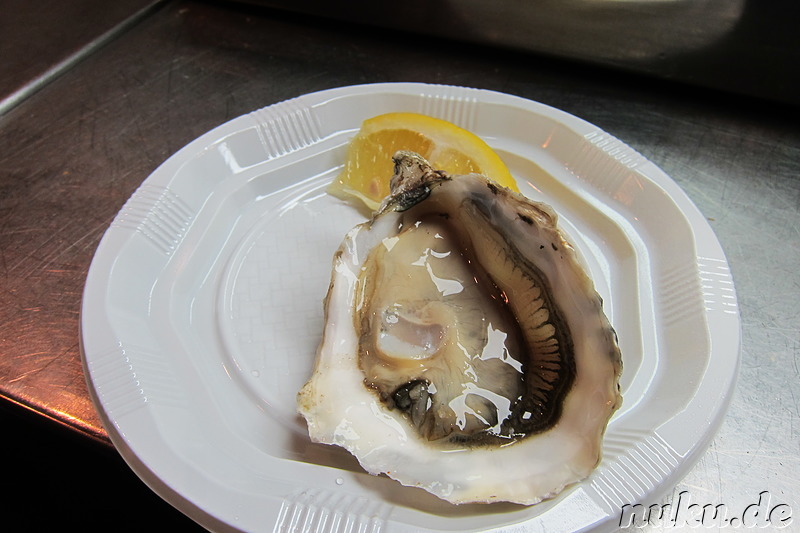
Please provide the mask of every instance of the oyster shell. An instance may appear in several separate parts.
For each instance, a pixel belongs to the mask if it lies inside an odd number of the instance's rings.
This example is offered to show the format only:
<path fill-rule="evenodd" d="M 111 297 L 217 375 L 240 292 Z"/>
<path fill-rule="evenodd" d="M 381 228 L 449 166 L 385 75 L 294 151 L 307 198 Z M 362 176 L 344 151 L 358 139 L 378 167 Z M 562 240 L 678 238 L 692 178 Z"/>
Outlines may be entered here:
<path fill-rule="evenodd" d="M 405 485 L 420 487 L 452 503 L 506 501 L 531 505 L 588 476 L 600 460 L 602 438 L 607 422 L 621 402 L 618 383 L 622 363 L 615 334 L 602 310 L 602 301 L 556 226 L 557 217 L 551 208 L 503 188 L 476 174 L 451 178 L 429 166 L 417 153 L 397 152 L 391 193 L 371 220 L 350 230 L 334 257 L 332 278 L 325 304 L 326 324 L 313 375 L 298 394 L 298 409 L 307 422 L 312 441 L 343 446 L 372 474 L 385 474 Z"/>

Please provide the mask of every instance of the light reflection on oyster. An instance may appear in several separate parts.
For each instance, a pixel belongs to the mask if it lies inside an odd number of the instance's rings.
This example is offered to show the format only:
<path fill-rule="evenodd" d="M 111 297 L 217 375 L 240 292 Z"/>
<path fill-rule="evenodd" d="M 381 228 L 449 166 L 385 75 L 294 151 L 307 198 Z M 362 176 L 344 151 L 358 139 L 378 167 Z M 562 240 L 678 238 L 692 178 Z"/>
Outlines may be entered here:
<path fill-rule="evenodd" d="M 507 501 L 531 505 L 560 492 L 565 486 L 585 478 L 599 462 L 602 438 L 607 422 L 621 402 L 618 383 L 622 363 L 614 332 L 603 313 L 600 298 L 556 226 L 556 214 L 546 205 L 530 201 L 475 174 L 451 178 L 433 169 L 415 153 L 397 152 L 391 194 L 372 219 L 350 231 L 335 256 L 332 280 L 326 300 L 326 324 L 313 375 L 298 395 L 298 405 L 313 441 L 345 447 L 372 474 L 384 473 L 406 485 L 417 486 L 453 503 Z"/>

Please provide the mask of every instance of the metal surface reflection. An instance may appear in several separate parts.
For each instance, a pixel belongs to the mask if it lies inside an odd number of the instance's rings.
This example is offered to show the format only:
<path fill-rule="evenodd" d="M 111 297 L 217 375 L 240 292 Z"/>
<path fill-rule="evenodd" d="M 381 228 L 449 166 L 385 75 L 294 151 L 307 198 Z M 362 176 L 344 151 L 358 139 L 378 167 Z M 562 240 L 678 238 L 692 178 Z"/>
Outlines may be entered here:
<path fill-rule="evenodd" d="M 401 5 L 358 0 L 342 4 L 313 0 L 240 0 L 245 2 L 389 29 L 495 46 L 501 55 L 503 49 L 519 50 L 633 71 L 727 91 L 799 104 L 800 79 L 795 65 L 800 63 L 800 51 L 793 22 L 800 14 L 800 6 L 789 2 L 769 3 L 746 0 L 534 0 L 523 2 L 512 0 L 483 1 L 479 0 L 409 0 Z"/>
<path fill-rule="evenodd" d="M 638 65 L 698 52 L 718 42 L 729 33 L 741 19 L 745 0 L 545 0 L 523 3 L 506 0 L 489 4 L 478 0 L 447 0 L 446 5 L 458 16 L 457 33 L 479 41 L 512 46 L 593 61 Z"/>

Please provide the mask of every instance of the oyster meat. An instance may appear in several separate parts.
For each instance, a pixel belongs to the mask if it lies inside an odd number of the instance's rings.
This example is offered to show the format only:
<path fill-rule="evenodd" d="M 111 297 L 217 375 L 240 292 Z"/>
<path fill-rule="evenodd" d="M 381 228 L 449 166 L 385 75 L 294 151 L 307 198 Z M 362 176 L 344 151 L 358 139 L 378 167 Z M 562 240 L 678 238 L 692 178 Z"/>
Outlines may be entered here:
<path fill-rule="evenodd" d="M 405 485 L 420 487 L 452 503 L 506 501 L 531 505 L 588 476 L 600 460 L 602 438 L 608 421 L 621 402 L 618 382 L 622 364 L 615 333 L 602 310 L 602 301 L 556 225 L 557 217 L 548 205 L 531 201 L 476 174 L 452 177 L 434 169 L 416 153 L 397 152 L 391 192 L 371 220 L 350 230 L 334 257 L 332 279 L 325 302 L 326 323 L 313 374 L 298 395 L 298 410 L 306 420 L 312 441 L 345 447 L 370 474 L 385 474 Z"/>

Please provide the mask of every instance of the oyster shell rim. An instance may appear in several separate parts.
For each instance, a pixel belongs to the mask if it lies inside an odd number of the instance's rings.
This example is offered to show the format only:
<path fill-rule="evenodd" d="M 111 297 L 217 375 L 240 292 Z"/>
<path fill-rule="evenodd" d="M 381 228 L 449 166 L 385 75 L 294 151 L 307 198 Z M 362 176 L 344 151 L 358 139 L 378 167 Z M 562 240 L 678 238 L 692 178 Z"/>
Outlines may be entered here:
<path fill-rule="evenodd" d="M 331 319 L 331 312 L 343 297 L 352 309 L 359 270 L 369 253 L 358 259 L 358 250 L 370 249 L 378 243 L 375 239 L 359 242 L 363 236 L 396 225 L 396 216 L 429 197 L 431 190 L 449 182 L 464 182 L 463 177 L 451 179 L 437 170 L 435 174 L 424 172 L 435 184 L 428 187 L 413 164 L 408 166 L 409 158 L 422 160 L 422 167 L 431 167 L 417 154 L 399 152 L 395 158 L 396 175 L 393 179 L 393 194 L 385 200 L 372 218 L 349 231 L 334 256 L 332 277 L 324 302 L 326 324 L 311 377 L 298 394 L 298 411 L 306 420 L 311 439 L 315 442 L 338 445 L 348 450 L 367 472 L 375 475 L 384 474 L 404 485 L 420 487 L 451 503 L 487 503 L 501 501 L 530 505 L 555 496 L 566 487 L 587 477 L 600 461 L 603 435 L 610 419 L 622 402 L 619 381 L 622 370 L 622 361 L 615 333 L 602 310 L 602 301 L 594 289 L 594 284 L 578 262 L 573 249 L 564 239 L 557 227 L 557 216 L 550 206 L 529 200 L 520 194 L 498 186 L 483 176 L 467 175 L 488 181 L 493 194 L 504 194 L 541 207 L 552 223 L 553 237 L 558 237 L 562 258 L 565 253 L 579 279 L 573 288 L 595 295 L 601 329 L 613 346 L 610 361 L 612 389 L 600 406 L 602 422 L 588 434 L 566 424 L 587 405 L 595 405 L 571 389 L 564 400 L 562 419 L 553 428 L 506 446 L 434 453 L 435 459 L 425 462 L 413 462 L 430 449 L 418 438 L 410 438 L 399 420 L 382 411 L 379 399 L 363 385 L 363 375 L 358 367 L 358 339 L 350 336 L 333 341 L 339 352 L 327 353 L 334 328 L 345 319 Z M 339 411 L 350 415 L 326 434 L 316 422 L 317 408 L 325 400 L 325 413 L 331 413 L 331 399 L 315 389 L 318 380 L 324 383 L 329 380 L 349 385 L 357 393 L 351 404 L 341 402 L 342 394 L 334 399 Z M 462 453 L 469 453 L 472 466 L 479 459 L 483 468 L 496 467 L 496 454 L 502 451 L 509 476 L 477 491 L 464 489 L 451 481 L 477 475 L 474 468 L 464 477 L 463 466 L 456 458 Z M 582 461 L 579 467 L 568 466 L 568 460 L 537 462 L 533 470 L 513 467 L 514 463 L 530 465 L 530 457 L 521 451 L 539 447 L 570 453 Z M 551 440 L 564 435 L 571 436 L 578 442 L 594 441 L 586 454 L 565 445 L 549 446 Z M 381 445 L 374 442 L 395 434 L 397 449 L 384 454 Z M 543 487 L 536 484 L 543 472 L 553 473 L 558 480 Z M 432 465 L 448 470 L 441 478 L 431 479 L 425 475 Z M 370 428 L 357 423 L 370 415 L 383 424 Z M 586 379 L 585 370 L 575 377 L 574 389 L 581 387 Z M 345 364 L 344 368 L 331 365 L 326 356 Z M 412 463 L 420 466 L 415 474 L 406 473 Z M 576 353 L 585 343 L 587 339 L 577 338 Z M 347 377 L 347 363 L 358 372 Z M 406 181 L 395 179 L 405 171 Z M 423 195 L 419 193 L 420 184 L 425 190 Z M 529 225 L 531 221 L 523 220 L 522 225 Z M 357 408 L 358 416 L 349 412 Z M 349 266 L 347 258 L 355 259 Z"/>

